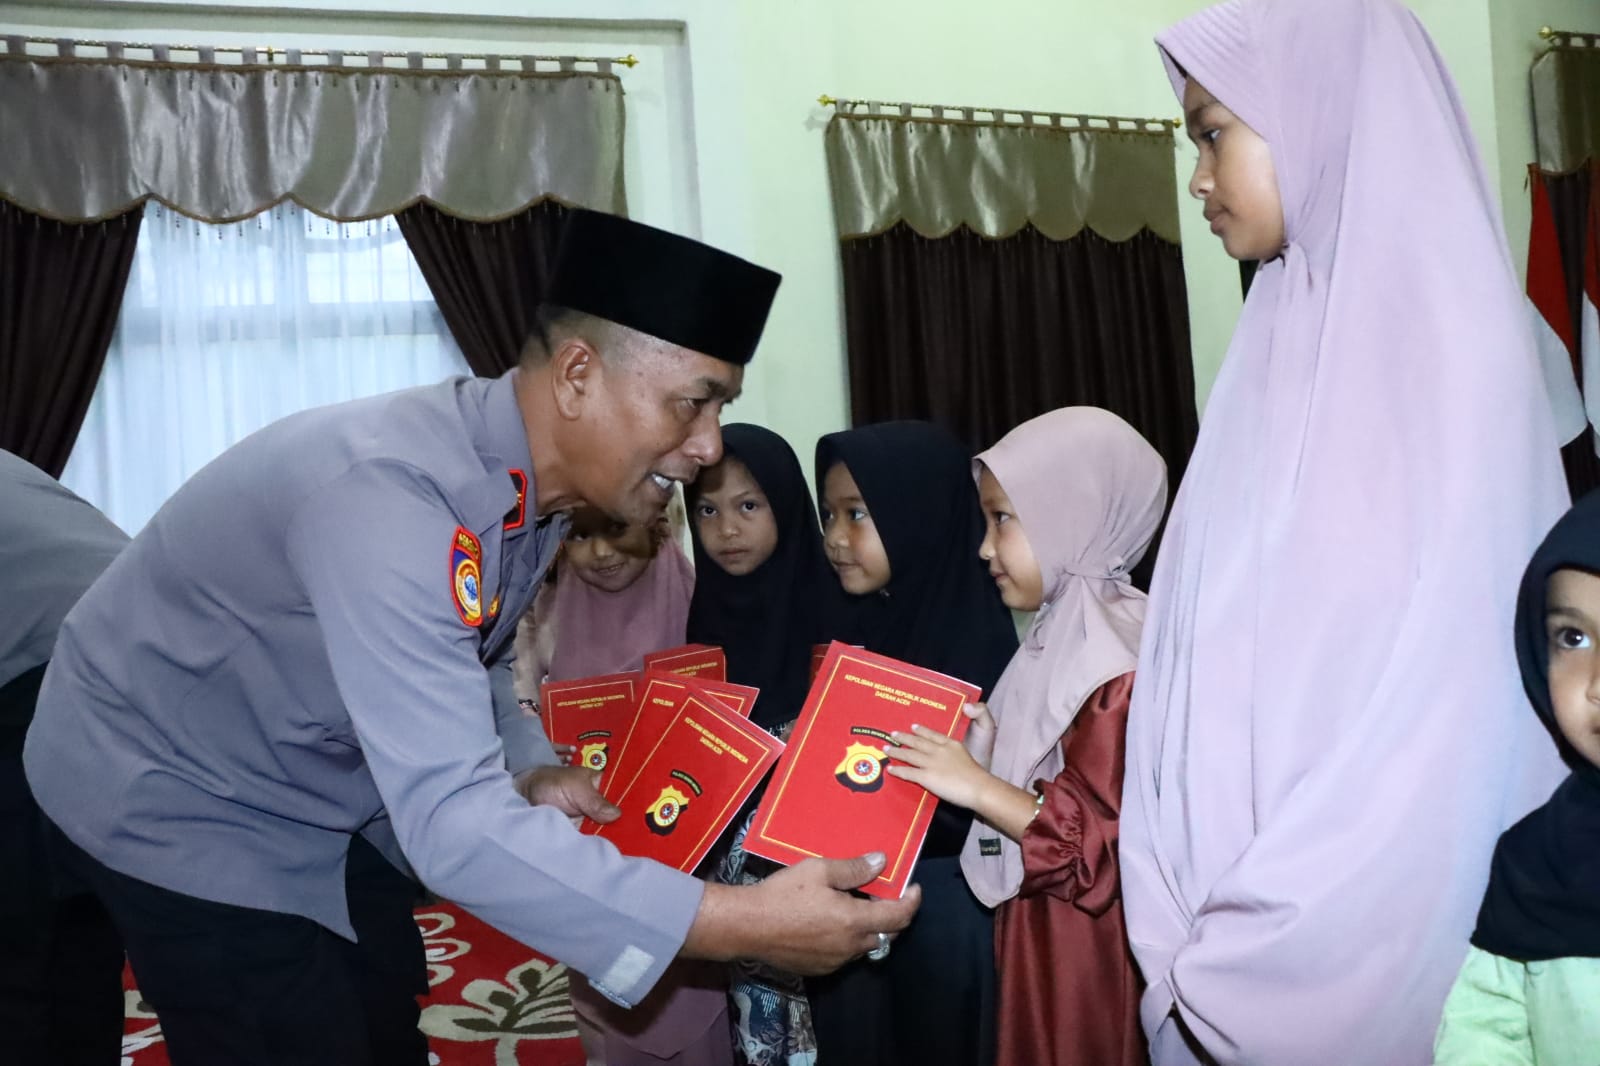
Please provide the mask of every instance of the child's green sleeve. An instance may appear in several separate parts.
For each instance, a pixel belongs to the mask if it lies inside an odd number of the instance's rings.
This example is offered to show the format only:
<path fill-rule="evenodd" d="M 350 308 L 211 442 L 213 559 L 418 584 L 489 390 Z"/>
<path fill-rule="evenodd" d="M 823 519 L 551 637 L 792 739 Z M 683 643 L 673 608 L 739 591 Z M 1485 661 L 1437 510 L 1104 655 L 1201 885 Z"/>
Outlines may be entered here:
<path fill-rule="evenodd" d="M 1435 1041 L 1434 1066 L 1535 1066 L 1526 1001 L 1527 966 L 1473 947 L 1469 953 L 1447 999 Z"/>

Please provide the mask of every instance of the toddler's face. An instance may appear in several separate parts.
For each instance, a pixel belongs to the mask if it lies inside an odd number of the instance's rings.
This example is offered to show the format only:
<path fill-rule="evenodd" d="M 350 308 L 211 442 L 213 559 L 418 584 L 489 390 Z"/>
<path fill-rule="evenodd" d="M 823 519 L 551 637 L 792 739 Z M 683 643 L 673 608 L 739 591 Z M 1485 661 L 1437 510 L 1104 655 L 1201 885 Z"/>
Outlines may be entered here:
<path fill-rule="evenodd" d="M 1285 227 L 1280 196 L 1271 153 L 1266 141 L 1191 78 L 1186 84 L 1183 100 L 1187 133 L 1198 149 L 1196 168 L 1189 184 L 1189 193 L 1204 203 L 1204 216 L 1230 256 L 1240 260 L 1269 260 L 1278 257 L 1285 242 Z"/>
<path fill-rule="evenodd" d="M 845 591 L 854 595 L 862 595 L 880 590 L 887 586 L 891 576 L 888 557 L 859 488 L 844 463 L 836 461 L 825 474 L 820 510 L 826 553 Z"/>
<path fill-rule="evenodd" d="M 584 517 L 575 517 L 573 526 L 564 542 L 567 564 L 574 573 L 587 584 L 606 592 L 620 592 L 636 582 L 651 562 L 656 545 L 649 526 L 612 523 L 591 512 Z"/>
<path fill-rule="evenodd" d="M 1014 610 L 1037 611 L 1043 602 L 1042 574 L 1033 550 L 1016 516 L 1013 504 L 987 466 L 981 466 L 978 489 L 986 524 L 986 534 L 979 550 L 980 557 L 985 561 L 1006 605 Z"/>
<path fill-rule="evenodd" d="M 778 533 L 776 520 L 768 500 L 746 465 L 733 457 L 725 457 L 721 462 L 702 473 L 695 486 L 694 519 L 701 544 L 713 561 L 731 576 L 743 576 L 753 572 L 769 559 L 777 547 Z"/>
<path fill-rule="evenodd" d="M 1592 765 L 1600 766 L 1600 646 L 1600 576 L 1572 569 L 1560 569 L 1547 580 L 1546 632 L 1548 644 L 1548 683 L 1557 726 L 1572 748 Z"/>

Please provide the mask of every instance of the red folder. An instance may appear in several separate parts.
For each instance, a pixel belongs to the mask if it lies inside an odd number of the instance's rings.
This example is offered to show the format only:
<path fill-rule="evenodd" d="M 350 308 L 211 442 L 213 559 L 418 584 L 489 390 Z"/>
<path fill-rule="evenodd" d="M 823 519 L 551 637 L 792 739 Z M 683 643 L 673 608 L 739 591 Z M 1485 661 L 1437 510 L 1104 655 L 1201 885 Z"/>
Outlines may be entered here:
<path fill-rule="evenodd" d="M 618 820 L 602 826 L 586 819 L 581 830 L 609 839 L 625 854 L 650 858 L 692 873 L 774 763 L 785 746 L 780 741 L 716 701 L 690 693 L 648 749 L 642 747 L 639 771 L 613 800 L 623 813 Z"/>
<path fill-rule="evenodd" d="M 643 667 L 646 672 L 652 670 L 692 677 L 703 680 L 726 681 L 726 657 L 722 648 L 703 644 L 692 644 L 651 653 L 643 657 Z"/>
<path fill-rule="evenodd" d="M 541 718 L 547 736 L 552 743 L 572 744 L 578 748 L 572 763 L 602 772 L 612 764 L 623 743 L 636 715 L 638 695 L 642 679 L 639 673 L 625 673 L 559 682 L 547 682 L 541 686 Z"/>
<path fill-rule="evenodd" d="M 812 650 L 808 681 L 814 682 L 824 660 L 832 645 L 826 643 L 814 645 Z M 860 648 L 860 645 L 848 645 L 853 648 Z"/>
<path fill-rule="evenodd" d="M 818 644 L 813 646 L 810 663 L 808 680 L 814 682 L 829 649 L 830 645 L 826 644 Z"/>
<path fill-rule="evenodd" d="M 786 864 L 817 856 L 846 858 L 878 850 L 888 857 L 884 871 L 860 891 L 891 900 L 903 896 L 938 799 L 921 787 L 884 773 L 884 749 L 892 732 L 908 732 L 914 723 L 959 740 L 969 724 L 962 705 L 978 700 L 981 690 L 965 682 L 835 642 L 825 658 L 743 847 L 748 851 Z"/>
<path fill-rule="evenodd" d="M 642 676 L 640 690 L 633 715 L 623 732 L 621 742 L 613 748 L 610 763 L 613 771 L 603 785 L 603 794 L 614 802 L 616 794 L 631 781 L 638 764 L 639 751 L 634 743 L 648 746 L 677 713 L 688 696 L 694 694 L 705 700 L 714 700 L 747 719 L 760 690 L 752 687 L 647 670 Z"/>

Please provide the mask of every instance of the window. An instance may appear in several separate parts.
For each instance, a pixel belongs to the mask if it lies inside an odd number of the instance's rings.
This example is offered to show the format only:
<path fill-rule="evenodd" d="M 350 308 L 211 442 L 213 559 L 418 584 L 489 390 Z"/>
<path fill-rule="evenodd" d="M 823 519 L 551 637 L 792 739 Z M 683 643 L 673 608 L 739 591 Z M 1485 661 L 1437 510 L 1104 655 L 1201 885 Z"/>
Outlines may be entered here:
<path fill-rule="evenodd" d="M 147 207 L 118 326 L 85 422 L 61 480 L 131 534 L 137 533 L 173 491 L 204 464 L 252 431 L 298 410 L 470 374 L 393 219 L 341 225 L 287 204 L 237 224 L 201 224 L 154 204 Z"/>

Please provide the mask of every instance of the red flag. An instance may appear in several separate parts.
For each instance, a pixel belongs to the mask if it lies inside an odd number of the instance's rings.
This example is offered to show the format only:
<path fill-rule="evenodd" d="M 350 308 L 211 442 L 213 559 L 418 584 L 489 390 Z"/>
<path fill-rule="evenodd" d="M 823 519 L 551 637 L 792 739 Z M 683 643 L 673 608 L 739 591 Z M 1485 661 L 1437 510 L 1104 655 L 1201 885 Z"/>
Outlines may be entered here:
<path fill-rule="evenodd" d="M 1589 422 L 1600 427 L 1600 309 L 1600 258 L 1600 198 L 1591 192 L 1589 213 L 1582 247 L 1583 281 L 1579 297 L 1578 331 L 1575 342 L 1579 365 L 1582 369 L 1582 385 Z M 1600 166 L 1595 166 L 1591 174 L 1591 189 L 1600 184 Z M 1600 454 L 1600 433 L 1596 434 L 1596 451 Z"/>
<path fill-rule="evenodd" d="M 1577 382 L 1584 377 L 1595 400 L 1600 400 L 1600 380 L 1584 374 L 1575 333 L 1553 210 L 1540 173 L 1530 166 L 1532 211 L 1527 270 L 1527 296 L 1534 309 L 1534 332 L 1559 439 L 1564 445 L 1577 437 L 1591 420 Z"/>

